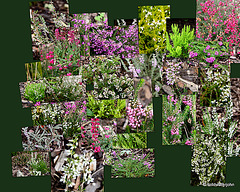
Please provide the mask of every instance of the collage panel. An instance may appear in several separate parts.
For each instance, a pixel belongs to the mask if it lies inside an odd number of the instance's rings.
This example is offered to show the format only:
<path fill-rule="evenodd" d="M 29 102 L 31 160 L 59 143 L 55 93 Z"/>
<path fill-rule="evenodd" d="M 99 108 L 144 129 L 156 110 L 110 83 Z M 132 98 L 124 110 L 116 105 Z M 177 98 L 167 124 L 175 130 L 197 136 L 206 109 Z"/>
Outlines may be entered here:
<path fill-rule="evenodd" d="M 54 0 L 50 1 L 40 1 L 30 2 L 29 5 L 30 12 L 31 26 L 32 49 L 33 53 L 33 58 L 34 60 L 38 60 L 40 59 L 40 55 L 39 46 L 42 45 L 50 45 L 54 40 L 54 34 L 55 28 L 64 27 L 70 27 L 69 6 L 68 2 L 65 0 Z"/>
<path fill-rule="evenodd" d="M 170 18 L 170 5 L 159 5 L 155 6 L 139 6 L 138 9 L 138 19 L 139 41 L 139 53 L 142 54 L 151 54 L 156 52 L 160 52 L 163 53 L 163 52 L 166 47 L 166 19 Z"/>
<path fill-rule="evenodd" d="M 239 103 L 240 80 L 239 78 L 231 78 L 231 105 L 232 103 L 231 119 L 235 124 L 231 130 L 231 132 L 229 144 L 230 152 L 229 156 L 239 156 L 240 150 L 240 135 L 239 112 L 240 112 Z"/>
<path fill-rule="evenodd" d="M 12 162 L 12 176 L 15 177 L 22 177 L 37 176 L 41 176 L 50 175 L 50 160 L 49 153 L 47 152 L 40 152 L 29 151 L 25 152 L 12 152 L 11 156 Z"/>
<path fill-rule="evenodd" d="M 72 141 L 68 143 L 68 148 L 64 150 L 60 151 L 56 153 L 51 153 L 52 160 L 51 165 L 51 191 L 94 191 L 103 190 L 104 186 L 104 168 L 102 163 L 104 157 L 103 153 L 94 153 L 90 150 L 86 149 L 82 149 L 77 146 L 76 140 Z"/>
<path fill-rule="evenodd" d="M 81 73 L 81 67 L 84 63 L 88 63 L 89 47 L 85 41 L 80 38 L 81 35 L 77 29 L 78 28 L 55 28 L 53 43 L 40 45 L 40 60 L 42 64 L 43 72 L 43 76 L 46 78 L 63 76 L 80 75 Z"/>
<path fill-rule="evenodd" d="M 196 37 L 201 41 L 213 41 L 228 42 L 231 54 L 233 54 L 233 50 L 235 46 L 239 47 L 240 40 L 239 33 L 239 23 L 238 23 L 240 7 L 239 2 L 230 0 L 221 1 L 213 0 L 215 1 L 210 1 L 198 0 L 197 2 L 196 9 L 197 13 L 196 14 Z"/>
<path fill-rule="evenodd" d="M 211 107 L 223 107 L 227 105 L 230 101 L 230 65 L 220 65 L 216 67 L 202 68 L 200 70 L 200 78 L 199 76 L 200 81 L 199 98 L 200 106 Z"/>
<path fill-rule="evenodd" d="M 113 149 L 143 149 L 147 148 L 147 132 L 142 132 L 138 133 L 128 133 L 118 134 L 113 137 Z"/>
<path fill-rule="evenodd" d="M 137 178 L 150 177 L 154 177 L 155 175 L 155 162 L 154 149 L 123 149 L 125 150 L 120 149 L 116 149 L 109 152 L 106 156 L 105 164 L 111 166 L 111 177 L 114 178 Z"/>
<path fill-rule="evenodd" d="M 124 61 L 118 56 L 107 56 L 103 55 L 99 56 L 90 57 L 90 61 L 89 64 L 85 64 L 82 69 L 84 83 L 90 86 L 92 88 L 88 89 L 89 93 L 94 96 L 95 99 L 121 99 L 132 98 L 133 94 L 133 86 L 132 73 L 123 69 L 122 65 Z"/>
<path fill-rule="evenodd" d="M 100 55 L 116 55 L 114 56 L 120 55 L 121 58 L 131 58 L 135 57 L 135 55 L 139 53 L 138 32 L 138 27 L 135 21 L 134 23 L 133 21 L 132 25 L 124 26 L 125 25 L 117 26 L 107 26 L 109 25 L 102 26 L 92 25 L 89 30 L 90 48 L 90 54 L 91 56 Z"/>
<path fill-rule="evenodd" d="M 61 77 L 54 77 L 47 79 L 45 79 L 34 81 L 23 82 L 19 83 L 21 98 L 23 108 L 31 107 L 34 106 L 42 104 L 60 102 L 81 100 L 82 98 L 86 97 L 86 87 L 87 86 L 82 83 L 82 77 L 80 76 L 65 76 Z"/>
<path fill-rule="evenodd" d="M 50 125 L 54 125 L 61 126 L 63 131 L 63 136 L 66 137 L 72 137 L 77 131 L 81 130 L 81 126 L 87 122 L 87 107 L 86 105 L 87 103 L 84 99 L 80 101 L 69 102 L 57 103 L 42 105 L 40 105 L 32 107 L 32 115 L 33 125 L 35 126 Z"/>
<path fill-rule="evenodd" d="M 189 51 L 190 47 L 190 43 L 195 41 L 195 32 L 194 28 L 190 19 L 178 20 L 174 21 L 170 19 L 168 21 L 172 22 L 171 26 L 171 30 L 167 31 L 166 36 L 166 51 L 164 59 L 163 70 L 163 79 L 162 94 L 175 95 L 175 94 L 179 95 L 183 95 L 187 94 L 190 95 L 198 91 L 199 87 L 198 72 L 198 68 L 199 68 L 197 60 L 192 60 Z"/>
<path fill-rule="evenodd" d="M 226 183 L 226 176 L 227 148 L 226 137 L 220 134 L 215 135 L 199 133 L 195 139 L 195 143 L 192 147 L 191 170 L 191 177 L 190 184 L 193 186 L 206 186 L 209 184 Z"/>
<path fill-rule="evenodd" d="M 211 184 L 224 183 L 226 182 L 226 169 L 227 157 L 231 157 L 239 155 L 239 148 L 234 145 L 234 135 L 236 131 L 236 127 L 237 123 L 233 118 L 233 107 L 231 99 L 229 103 L 226 107 L 205 107 L 197 106 L 197 125 L 195 134 L 194 139 L 194 144 L 192 145 L 191 174 L 191 185 L 196 186 L 202 185 L 205 186 L 210 186 Z"/>
<path fill-rule="evenodd" d="M 196 95 L 182 95 L 179 97 L 175 95 L 163 95 L 162 98 L 162 109 L 163 107 L 162 114 L 162 145 L 193 145 L 194 143 L 194 137 L 196 133 Z"/>
<path fill-rule="evenodd" d="M 122 68 L 124 68 L 127 72 L 132 73 L 133 78 L 145 77 L 149 77 L 150 80 L 151 78 L 151 85 L 152 95 L 153 97 L 157 97 L 161 94 L 162 84 L 162 80 L 163 60 L 163 54 L 156 52 L 157 53 L 149 54 L 142 54 L 136 55 L 136 57 L 135 58 L 125 59 L 125 60 L 122 64 Z"/>
<path fill-rule="evenodd" d="M 61 150 L 64 145 L 64 141 L 63 134 L 62 125 L 60 124 L 58 125 L 42 125 L 27 127 L 23 127 L 21 130 L 22 142 L 22 146 L 24 151 L 46 151 L 50 152 L 58 150 Z"/>

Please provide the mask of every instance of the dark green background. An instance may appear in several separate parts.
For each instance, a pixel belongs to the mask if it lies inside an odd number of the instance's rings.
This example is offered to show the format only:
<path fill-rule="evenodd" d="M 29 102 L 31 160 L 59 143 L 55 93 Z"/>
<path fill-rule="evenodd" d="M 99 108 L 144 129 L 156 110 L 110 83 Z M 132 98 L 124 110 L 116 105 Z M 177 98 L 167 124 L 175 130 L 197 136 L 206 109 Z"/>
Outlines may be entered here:
<path fill-rule="evenodd" d="M 21 105 L 20 95 L 18 83 L 26 80 L 24 67 L 24 63 L 32 61 L 29 9 L 28 4 L 29 0 L 13 0 L 11 1 L 5 1 L 1 2 L 1 70 L 1 136 L 0 140 L 2 149 L 0 152 L 1 166 L 1 170 L 0 191 L 11 191 L 40 192 L 50 191 L 50 176 L 45 177 L 13 178 L 11 174 L 11 152 L 16 151 L 21 151 L 21 136 L 20 131 L 21 127 L 32 126 L 30 109 L 23 109 Z M 156 169 L 155 178 L 129 179 L 110 179 L 110 167 L 105 167 L 105 178 L 104 183 L 106 192 L 137 191 L 141 192 L 150 191 L 162 191 L 166 192 L 179 191 L 189 192 L 196 191 L 214 191 L 218 192 L 225 191 L 240 191 L 240 158 L 229 158 L 227 164 L 227 183 L 235 183 L 235 187 L 222 188 L 212 187 L 190 187 L 190 146 L 161 146 L 161 98 L 154 99 L 154 100 L 154 111 L 156 127 L 155 132 L 148 134 L 148 147 L 155 148 L 155 153 Z M 114 19 L 121 18 L 137 18 L 137 6 L 142 5 L 152 5 L 171 4 L 171 18 L 195 18 L 195 0 L 173 0 L 169 1 L 153 0 L 123 0 L 119 1 L 109 0 L 88 0 L 84 1 L 70 0 L 70 13 L 92 12 L 103 11 L 108 12 L 109 22 L 111 26 Z M 240 77 L 238 73 L 240 70 L 240 66 L 235 64 L 232 68 L 233 77 Z"/>

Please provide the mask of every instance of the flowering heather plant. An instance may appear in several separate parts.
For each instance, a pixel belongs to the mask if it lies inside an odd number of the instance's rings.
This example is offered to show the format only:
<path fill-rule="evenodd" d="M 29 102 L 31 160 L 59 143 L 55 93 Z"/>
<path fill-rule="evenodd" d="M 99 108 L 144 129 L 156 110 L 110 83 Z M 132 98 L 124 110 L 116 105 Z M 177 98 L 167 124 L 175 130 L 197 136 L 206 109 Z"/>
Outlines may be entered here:
<path fill-rule="evenodd" d="M 55 103 L 46 105 L 42 105 L 36 106 L 32 108 L 32 114 L 33 124 L 41 126 L 42 125 L 48 125 L 52 124 L 54 125 L 58 124 L 62 124 L 64 136 L 69 137 L 73 135 L 77 132 L 81 131 L 81 125 L 86 122 L 86 101 L 74 101 L 76 102 Z"/>
<path fill-rule="evenodd" d="M 154 126 L 153 119 L 153 110 L 152 105 L 150 105 L 144 108 L 141 103 L 137 100 L 130 100 L 126 109 L 127 116 L 129 123 L 130 124 L 128 124 L 131 129 L 137 132 L 148 131 L 153 131 Z"/>
<path fill-rule="evenodd" d="M 181 68 L 181 63 L 183 62 L 175 62 L 177 63 L 169 62 L 167 60 L 166 65 L 167 66 L 163 69 L 165 69 L 163 73 L 166 80 L 166 84 L 171 86 L 174 85 L 174 84 L 176 80 L 176 76 L 179 72 L 179 71 Z"/>
<path fill-rule="evenodd" d="M 209 0 L 205 1 L 197 0 L 196 31 L 196 35 L 199 40 L 204 41 L 217 41 L 228 42 L 231 49 L 234 44 L 239 46 L 240 40 L 240 32 L 238 24 L 239 14 L 238 16 L 240 4 L 232 0 L 219 1 Z"/>
<path fill-rule="evenodd" d="M 92 95 L 94 95 L 95 99 L 131 99 L 133 96 L 133 89 L 134 91 L 133 84 L 133 80 L 128 74 L 119 76 L 115 73 L 111 74 L 104 73 L 94 77 L 93 81 L 94 85 L 94 90 L 92 91 Z"/>
<path fill-rule="evenodd" d="M 133 77 L 150 77 L 152 85 L 152 90 L 154 90 L 153 95 L 154 96 L 159 96 L 160 94 L 160 90 L 162 86 L 162 81 L 163 61 L 163 56 L 161 53 L 157 52 L 149 55 L 145 54 L 143 54 L 139 55 L 134 58 L 130 59 L 126 59 L 128 66 L 128 68 L 122 61 L 122 65 L 127 72 L 129 72 L 133 73 Z"/>
<path fill-rule="evenodd" d="M 114 26 L 114 27 L 106 25 L 102 26 L 92 25 L 90 29 L 89 36 L 90 41 L 91 53 L 93 55 L 120 55 L 121 58 L 131 58 L 135 57 L 135 55 L 139 53 L 138 46 L 138 28 L 136 24 L 132 24 L 134 25 L 124 26 Z"/>
<path fill-rule="evenodd" d="M 205 69 L 205 73 L 203 70 L 201 74 L 202 76 L 201 82 L 200 99 L 200 105 L 203 106 L 207 106 L 212 107 L 210 106 L 222 107 L 226 105 L 229 101 L 230 95 L 230 73 L 228 68 L 221 68 L 217 66 L 218 67 Z"/>
<path fill-rule="evenodd" d="M 194 129 L 196 122 L 196 109 L 195 105 L 196 101 L 196 96 L 194 95 L 180 96 L 180 98 L 175 97 L 172 95 L 163 95 L 163 108 L 162 119 L 163 117 L 162 124 L 162 131 L 163 145 L 184 144 L 188 145 L 192 145 L 193 141 L 192 140 L 193 136 L 192 132 Z"/>
<path fill-rule="evenodd" d="M 78 101 L 74 102 L 67 102 L 63 103 L 64 107 L 64 110 L 65 114 L 63 114 L 63 119 L 62 124 L 64 132 L 64 134 L 68 136 L 72 136 L 76 133 L 81 132 L 82 128 L 82 124 L 86 123 L 87 113 L 86 101 Z"/>
<path fill-rule="evenodd" d="M 81 132 L 75 134 L 76 138 L 80 138 L 81 144 L 82 145 L 89 146 L 93 152 L 97 153 L 100 152 L 105 152 L 109 150 L 112 146 L 112 135 L 114 134 L 112 128 L 112 127 L 105 126 L 101 126 L 100 123 L 100 119 L 96 118 L 91 118 L 90 124 L 90 128 L 86 127 L 87 123 L 83 126 L 81 126 Z"/>
<path fill-rule="evenodd" d="M 138 9 L 138 14 L 139 19 L 138 23 L 139 27 L 139 48 L 140 54 L 150 54 L 155 52 L 163 52 L 166 46 L 166 19 L 171 17 L 170 16 L 170 6 L 168 5 L 164 5 L 160 6 L 139 6 Z"/>
<path fill-rule="evenodd" d="M 224 116 L 219 117 L 219 115 L 216 111 L 216 108 L 212 108 L 211 113 L 206 109 L 203 113 L 203 125 L 197 124 L 196 128 L 198 133 L 195 138 L 196 141 L 192 148 L 193 154 L 191 162 L 192 168 L 191 185 L 205 185 L 211 183 L 225 183 L 226 167 L 226 161 L 228 156 L 239 155 L 239 148 L 233 150 L 233 142 L 230 140 L 234 134 L 236 127 L 236 122 L 232 120 L 233 110 L 233 106 L 230 98 L 230 102 L 227 104 Z"/>
<path fill-rule="evenodd" d="M 205 63 L 207 63 L 207 67 L 212 66 L 214 66 L 214 64 L 218 64 L 217 60 L 228 58 L 229 56 L 229 45 L 227 42 L 215 41 L 194 41 L 190 43 L 190 47 L 189 58 L 195 58 Z"/>

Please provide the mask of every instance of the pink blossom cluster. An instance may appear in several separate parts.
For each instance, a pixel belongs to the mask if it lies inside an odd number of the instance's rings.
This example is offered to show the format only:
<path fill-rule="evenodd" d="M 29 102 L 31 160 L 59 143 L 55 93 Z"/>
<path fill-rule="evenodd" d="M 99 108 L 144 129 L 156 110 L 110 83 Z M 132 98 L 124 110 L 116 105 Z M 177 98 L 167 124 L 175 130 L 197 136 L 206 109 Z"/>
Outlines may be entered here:
<path fill-rule="evenodd" d="M 146 108 L 144 108 L 140 102 L 136 103 L 138 104 L 134 106 L 129 102 L 129 103 L 126 109 L 128 111 L 126 111 L 129 121 L 129 125 L 133 128 L 140 128 L 142 124 L 143 118 L 152 119 L 153 113 L 153 111 L 151 110 L 146 110 Z"/>
<path fill-rule="evenodd" d="M 182 101 L 184 104 L 189 106 L 190 108 L 191 111 L 193 105 L 192 102 L 191 98 L 190 98 L 186 96 L 185 95 L 182 99 Z"/>
<path fill-rule="evenodd" d="M 206 3 L 200 3 L 200 9 L 197 13 L 196 34 L 197 37 L 202 39 L 206 41 L 212 41 L 216 40 L 225 41 L 229 42 L 230 48 L 234 44 L 239 45 L 240 41 L 240 33 L 238 25 L 238 18 L 239 20 L 238 11 L 240 7 L 240 6 L 232 0 L 219 1 L 219 3 L 215 2 L 212 0 L 208 0 L 204 2 Z"/>
<path fill-rule="evenodd" d="M 90 146 L 91 146 L 92 149 L 94 149 L 94 152 L 99 152 L 101 151 L 101 147 L 99 146 L 98 146 L 100 142 L 98 139 L 99 134 L 98 132 L 99 124 L 100 126 L 99 119 L 97 118 L 92 118 L 91 121 L 91 138 L 93 141 Z"/>
<path fill-rule="evenodd" d="M 197 56 L 198 54 L 198 53 L 191 51 L 189 54 L 189 58 L 192 58 Z"/>
<path fill-rule="evenodd" d="M 173 64 L 175 63 L 168 63 L 167 70 L 166 68 L 166 73 L 167 85 L 173 85 L 175 82 L 175 77 L 177 73 L 178 73 L 181 68 L 181 63 L 183 62 L 181 62 L 177 63 Z"/>

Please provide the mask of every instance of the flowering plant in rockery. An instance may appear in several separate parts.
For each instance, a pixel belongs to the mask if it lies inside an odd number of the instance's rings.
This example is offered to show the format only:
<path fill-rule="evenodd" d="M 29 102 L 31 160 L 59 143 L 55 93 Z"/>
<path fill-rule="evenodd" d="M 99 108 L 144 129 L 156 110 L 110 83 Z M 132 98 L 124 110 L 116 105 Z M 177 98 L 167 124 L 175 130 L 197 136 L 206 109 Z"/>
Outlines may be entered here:
<path fill-rule="evenodd" d="M 136 99 L 134 100 L 130 100 L 127 107 L 126 108 L 127 117 L 129 122 L 129 124 L 128 124 L 131 129 L 137 132 L 148 131 L 153 131 L 154 126 L 153 119 L 153 110 L 152 105 L 149 105 L 145 107 L 143 107 L 141 103 Z"/>
<path fill-rule="evenodd" d="M 56 28 L 54 35 L 54 41 L 51 47 L 47 49 L 47 44 L 42 46 L 40 51 L 42 64 L 43 68 L 44 76 L 48 77 L 64 75 L 70 76 L 71 75 L 78 75 L 81 71 L 81 57 L 88 56 L 89 54 L 89 47 L 84 44 L 87 40 L 87 36 L 83 36 L 81 40 L 81 34 L 77 29 L 73 28 Z"/>
<path fill-rule="evenodd" d="M 102 26 L 92 25 L 91 26 L 89 34 L 91 53 L 91 54 L 96 55 L 120 55 L 121 58 L 131 58 L 135 57 L 135 55 L 139 53 L 138 46 L 138 29 L 137 24 L 133 23 L 132 25 L 126 26 L 114 26 L 114 27 L 106 25 Z"/>
<path fill-rule="evenodd" d="M 195 95 L 192 95 L 182 96 L 179 98 L 175 97 L 172 95 L 163 95 L 163 108 L 162 119 L 163 117 L 162 124 L 162 133 L 163 143 L 164 145 L 181 144 L 192 145 L 193 141 L 192 137 L 194 129 L 196 122 L 196 112 L 195 105 L 196 99 Z"/>
<path fill-rule="evenodd" d="M 219 1 L 209 0 L 205 1 L 197 0 L 197 5 L 196 26 L 196 35 L 200 40 L 211 41 L 218 41 L 229 42 L 230 47 L 231 49 L 234 44 L 239 46 L 240 40 L 240 32 L 238 24 L 239 14 L 238 16 L 240 4 L 232 0 Z"/>

